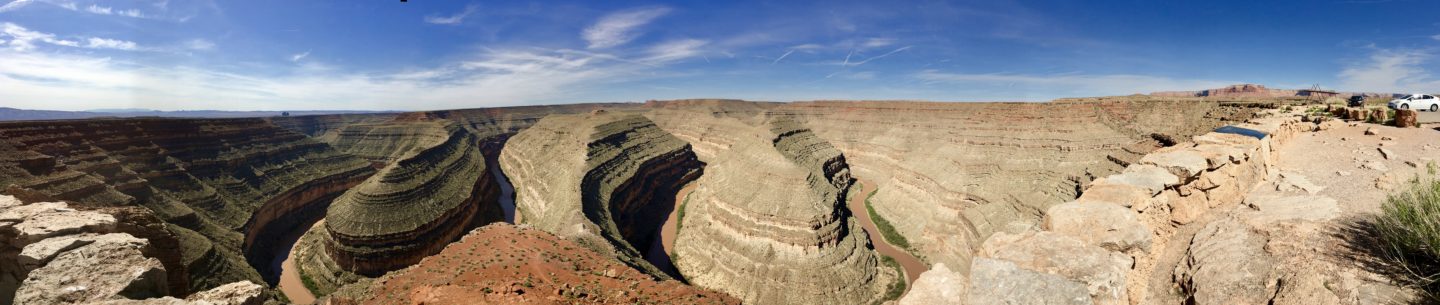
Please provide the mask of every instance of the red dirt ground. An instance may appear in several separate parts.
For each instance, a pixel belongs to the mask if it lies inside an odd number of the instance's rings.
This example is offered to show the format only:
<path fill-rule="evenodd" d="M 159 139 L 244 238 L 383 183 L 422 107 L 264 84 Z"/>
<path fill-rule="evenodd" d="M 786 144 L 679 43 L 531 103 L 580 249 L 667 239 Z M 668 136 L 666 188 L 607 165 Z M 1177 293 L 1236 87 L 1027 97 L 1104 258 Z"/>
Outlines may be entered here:
<path fill-rule="evenodd" d="M 496 223 L 472 231 L 460 241 L 450 245 L 439 254 L 426 258 L 416 265 L 375 280 L 370 299 L 358 301 L 363 304 L 740 304 L 738 300 L 725 294 L 689 286 L 676 281 L 657 281 L 652 277 L 572 242 L 540 230 L 503 223 Z"/>

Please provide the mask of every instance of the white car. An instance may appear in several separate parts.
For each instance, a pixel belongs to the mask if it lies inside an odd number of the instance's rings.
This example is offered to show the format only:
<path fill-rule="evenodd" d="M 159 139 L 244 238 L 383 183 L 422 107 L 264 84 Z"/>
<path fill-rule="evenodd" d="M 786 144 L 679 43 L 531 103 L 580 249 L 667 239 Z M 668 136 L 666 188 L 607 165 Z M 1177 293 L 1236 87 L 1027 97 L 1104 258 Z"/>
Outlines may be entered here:
<path fill-rule="evenodd" d="M 1390 101 L 1387 105 L 1393 109 L 1407 109 L 1428 110 L 1432 112 L 1440 111 L 1440 99 L 1432 95 L 1420 94 L 1413 94 L 1408 96 Z"/>

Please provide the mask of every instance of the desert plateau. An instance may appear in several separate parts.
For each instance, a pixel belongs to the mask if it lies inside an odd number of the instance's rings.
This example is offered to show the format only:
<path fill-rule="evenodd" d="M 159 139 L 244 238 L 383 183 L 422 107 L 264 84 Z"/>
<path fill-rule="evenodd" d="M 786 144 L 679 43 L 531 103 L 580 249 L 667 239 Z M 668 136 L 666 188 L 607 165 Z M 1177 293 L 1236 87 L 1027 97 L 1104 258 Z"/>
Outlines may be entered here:
<path fill-rule="evenodd" d="M 1440 305 L 1440 92 L 1440 25 L 1417 13 L 1440 9 L 1440 1 L 1257 2 L 1241 1 L 722 1 L 428 1 L 0 0 L 0 305 L 313 305 L 588 304 L 911 305 Z"/>

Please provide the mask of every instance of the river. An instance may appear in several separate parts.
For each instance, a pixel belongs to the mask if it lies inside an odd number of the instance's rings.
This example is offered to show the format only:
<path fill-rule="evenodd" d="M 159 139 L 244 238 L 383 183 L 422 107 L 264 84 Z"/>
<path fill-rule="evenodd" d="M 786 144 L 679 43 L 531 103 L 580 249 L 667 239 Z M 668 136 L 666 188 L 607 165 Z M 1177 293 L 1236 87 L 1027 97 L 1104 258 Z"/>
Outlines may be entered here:
<path fill-rule="evenodd" d="M 899 249 L 886 241 L 872 220 L 865 206 L 865 199 L 877 188 L 875 184 L 861 181 L 857 183 L 863 187 L 854 198 L 850 198 L 849 209 L 861 223 L 863 228 L 868 234 L 878 253 L 894 258 L 902 266 L 908 284 L 912 284 L 918 278 L 919 274 L 927 270 L 926 265 L 907 252 Z M 909 287 L 914 285 L 907 285 L 907 292 Z"/>
<path fill-rule="evenodd" d="M 664 272 L 679 280 L 685 280 L 679 272 L 671 260 L 671 255 L 673 254 L 677 230 L 677 220 L 680 209 L 685 199 L 694 189 L 698 183 L 692 182 L 682 188 L 676 195 L 674 205 L 670 213 L 654 241 L 645 256 L 648 261 Z"/>
<path fill-rule="evenodd" d="M 282 248 L 289 250 L 283 254 L 286 256 L 282 263 L 280 280 L 277 285 L 279 289 L 293 304 L 300 305 L 308 305 L 314 303 L 316 298 L 310 290 L 304 286 L 294 261 L 294 248 L 297 244 L 298 239 L 310 228 L 316 226 L 323 225 L 323 220 L 311 225 L 302 226 L 299 228 L 305 228 L 285 236 L 288 246 Z"/>

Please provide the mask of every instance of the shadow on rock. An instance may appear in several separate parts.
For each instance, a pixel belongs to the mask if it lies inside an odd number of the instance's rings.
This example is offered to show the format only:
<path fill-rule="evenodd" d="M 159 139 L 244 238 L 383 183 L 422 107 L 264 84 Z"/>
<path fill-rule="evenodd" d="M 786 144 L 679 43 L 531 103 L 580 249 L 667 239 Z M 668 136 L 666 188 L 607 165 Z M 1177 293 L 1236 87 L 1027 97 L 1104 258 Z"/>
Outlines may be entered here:
<path fill-rule="evenodd" d="M 1408 304 L 1440 304 L 1440 279 L 1434 275 L 1440 275 L 1440 262 L 1396 250 L 1384 240 L 1378 229 L 1377 220 L 1372 216 L 1357 216 L 1339 220 L 1339 225 L 1335 227 L 1333 234 L 1343 241 L 1339 251 L 1332 253 L 1330 259 L 1339 264 L 1353 264 L 1367 271 L 1387 277 L 1399 286 L 1417 289 L 1418 295 Z"/>

